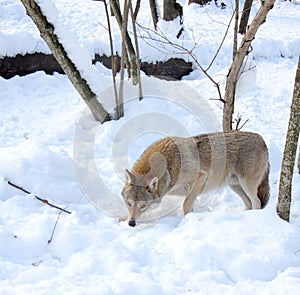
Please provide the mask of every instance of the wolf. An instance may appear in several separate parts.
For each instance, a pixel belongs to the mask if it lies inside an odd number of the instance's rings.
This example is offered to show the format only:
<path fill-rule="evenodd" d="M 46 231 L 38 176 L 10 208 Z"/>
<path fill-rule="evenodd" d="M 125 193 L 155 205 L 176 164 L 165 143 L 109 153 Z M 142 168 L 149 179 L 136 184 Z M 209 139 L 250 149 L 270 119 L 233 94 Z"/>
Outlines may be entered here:
<path fill-rule="evenodd" d="M 121 193 L 128 210 L 128 225 L 134 227 L 142 214 L 150 208 L 153 203 L 159 203 L 165 195 L 179 192 L 184 195 L 183 210 L 184 216 L 192 210 L 194 202 L 198 195 L 210 192 L 226 185 L 241 197 L 245 205 L 245 210 L 265 208 L 269 198 L 269 170 L 268 149 L 262 137 L 258 134 L 250 132 L 231 131 L 203 134 L 188 138 L 174 137 L 166 137 L 157 141 L 147 148 L 133 166 L 131 171 L 125 169 L 125 182 Z"/>

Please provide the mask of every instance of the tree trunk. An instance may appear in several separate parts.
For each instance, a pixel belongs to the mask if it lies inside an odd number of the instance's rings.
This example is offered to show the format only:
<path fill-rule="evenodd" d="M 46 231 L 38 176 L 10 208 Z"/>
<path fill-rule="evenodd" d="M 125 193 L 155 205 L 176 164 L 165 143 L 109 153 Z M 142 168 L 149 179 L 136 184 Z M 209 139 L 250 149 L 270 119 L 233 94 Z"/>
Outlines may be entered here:
<path fill-rule="evenodd" d="M 175 1 L 177 0 L 164 0 L 163 11 L 163 19 L 167 21 L 171 21 L 178 17 L 179 16 L 182 18 L 183 13 L 182 8 L 182 6 Z M 181 20 L 182 22 L 182 19 Z"/>
<path fill-rule="evenodd" d="M 239 32 L 241 34 L 245 34 L 247 29 L 247 26 L 251 9 L 253 1 L 254 0 L 245 0 L 245 1 L 242 14 L 241 21 L 240 19 Z"/>
<path fill-rule="evenodd" d="M 136 2 L 136 6 L 134 12 L 134 19 L 137 19 L 137 16 L 140 8 L 141 0 L 137 0 Z M 132 3 L 131 4 L 132 6 Z"/>
<path fill-rule="evenodd" d="M 155 30 L 157 29 L 157 25 L 159 16 L 158 13 L 157 4 L 156 0 L 149 0 L 149 1 L 151 12 L 153 23 Z"/>
<path fill-rule="evenodd" d="M 137 58 L 136 53 L 127 30 L 126 28 L 125 37 L 125 42 L 126 50 L 129 55 L 130 60 L 130 64 L 132 71 L 133 84 L 135 85 L 138 83 L 137 78 Z M 116 19 L 120 30 L 122 34 L 123 18 L 123 16 L 122 18 L 120 7 L 116 1 L 110 1 L 111 5 L 111 8 Z"/>
<path fill-rule="evenodd" d="M 33 0 L 21 0 L 26 10 L 27 15 L 31 18 L 37 27 L 40 32 L 41 36 L 44 40 L 53 54 L 53 55 L 72 83 L 83 99 L 86 103 L 96 119 L 101 122 L 104 122 L 110 119 L 110 117 L 108 113 L 102 106 L 98 101 L 96 94 L 92 92 L 86 80 L 81 77 L 80 73 L 73 62 L 68 56 L 63 46 L 59 41 L 57 35 L 54 33 L 55 29 L 53 25 L 49 23 L 46 17 L 42 12 L 40 6 Z"/>
<path fill-rule="evenodd" d="M 225 92 L 223 114 L 223 131 L 227 131 L 232 130 L 232 118 L 234 110 L 234 102 L 236 86 L 238 78 L 239 73 L 243 63 L 244 58 L 246 55 L 253 39 L 254 39 L 256 33 L 261 24 L 265 22 L 266 17 L 268 13 L 273 7 L 276 0 L 265 0 L 258 11 L 248 29 L 242 40 L 238 50 L 235 56 L 232 64 L 228 74 L 225 88 Z"/>
<path fill-rule="evenodd" d="M 116 58 L 113 45 L 112 33 L 110 21 L 110 18 L 108 10 L 108 6 L 106 2 L 106 0 L 103 1 L 106 16 L 107 20 L 108 31 L 109 37 L 110 46 L 111 54 L 111 64 L 112 76 L 114 92 L 116 109 L 116 119 L 120 119 L 121 116 L 119 112 L 119 98 L 117 90 L 116 79 L 116 71 L 117 73 L 116 64 Z"/>
<path fill-rule="evenodd" d="M 277 208 L 277 212 L 282 219 L 289 221 L 290 215 L 290 208 L 291 198 L 292 184 L 293 172 L 295 164 L 295 159 L 296 155 L 300 129 L 300 57 L 299 55 L 298 66 L 295 81 L 293 97 L 292 102 L 289 122 L 283 158 L 282 163 L 280 179 L 278 201 Z"/>
<path fill-rule="evenodd" d="M 238 29 L 239 13 L 239 0 L 235 0 L 236 3 L 235 8 L 235 19 L 234 30 L 234 34 L 233 51 L 233 61 L 237 52 L 238 38 Z"/>
<path fill-rule="evenodd" d="M 142 100 L 143 96 L 142 91 L 141 72 L 141 66 L 140 55 L 138 39 L 137 31 L 136 26 L 136 16 L 133 10 L 132 1 L 130 1 L 130 10 L 132 23 L 134 38 L 136 51 L 137 61 L 137 76 L 139 91 L 139 100 Z"/>
<path fill-rule="evenodd" d="M 121 61 L 120 76 L 119 95 L 119 104 L 117 107 L 118 113 L 120 117 L 124 116 L 123 102 L 124 86 L 124 70 L 126 51 L 126 37 L 128 20 L 129 6 L 129 1 L 131 0 L 125 0 L 124 3 L 123 15 L 122 20 L 122 28 L 121 32 L 122 38 L 122 48 Z"/>

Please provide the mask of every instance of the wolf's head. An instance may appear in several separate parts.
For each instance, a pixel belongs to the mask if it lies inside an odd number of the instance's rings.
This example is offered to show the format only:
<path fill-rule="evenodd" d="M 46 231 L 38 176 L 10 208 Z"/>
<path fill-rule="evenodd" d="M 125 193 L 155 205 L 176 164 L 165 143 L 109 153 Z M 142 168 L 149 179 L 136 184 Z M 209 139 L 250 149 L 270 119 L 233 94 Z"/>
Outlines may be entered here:
<path fill-rule="evenodd" d="M 146 211 L 152 203 L 160 201 L 160 196 L 158 188 L 159 182 L 158 177 L 154 177 L 150 178 L 144 175 L 135 175 L 127 170 L 125 172 L 126 180 L 121 194 L 128 209 L 128 222 L 129 226 L 136 226 L 136 220 L 140 217 L 142 213 Z"/>

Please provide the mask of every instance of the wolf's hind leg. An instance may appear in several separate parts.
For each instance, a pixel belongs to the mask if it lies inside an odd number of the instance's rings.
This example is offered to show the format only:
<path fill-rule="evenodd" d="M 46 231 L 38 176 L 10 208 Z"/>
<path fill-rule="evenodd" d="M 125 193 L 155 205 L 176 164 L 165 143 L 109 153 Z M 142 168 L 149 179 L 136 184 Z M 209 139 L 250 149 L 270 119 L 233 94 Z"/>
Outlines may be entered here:
<path fill-rule="evenodd" d="M 252 205 L 251 201 L 247 195 L 239 184 L 231 184 L 233 185 L 229 185 L 232 190 L 240 196 L 243 201 L 245 205 L 245 210 L 250 210 L 252 209 Z"/>
<path fill-rule="evenodd" d="M 251 180 L 246 181 L 245 179 L 239 181 L 241 186 L 243 190 L 247 195 L 251 201 L 252 207 L 252 209 L 261 209 L 261 202 L 257 194 L 258 186 L 258 182 Z"/>

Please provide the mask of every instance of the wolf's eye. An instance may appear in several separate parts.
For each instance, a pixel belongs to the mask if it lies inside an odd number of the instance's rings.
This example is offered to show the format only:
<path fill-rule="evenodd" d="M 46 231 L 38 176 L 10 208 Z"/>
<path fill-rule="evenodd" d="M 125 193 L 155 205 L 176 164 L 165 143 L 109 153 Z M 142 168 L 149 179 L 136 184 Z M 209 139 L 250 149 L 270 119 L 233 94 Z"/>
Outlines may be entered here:
<path fill-rule="evenodd" d="M 144 203 L 139 205 L 139 209 L 142 211 L 146 209 L 147 205 L 148 204 Z"/>
<path fill-rule="evenodd" d="M 150 188 L 147 184 L 145 187 L 146 191 L 150 193 L 151 191 L 150 192 Z"/>
<path fill-rule="evenodd" d="M 128 208 L 131 208 L 132 207 L 132 203 L 128 201 L 127 200 L 126 204 Z"/>

